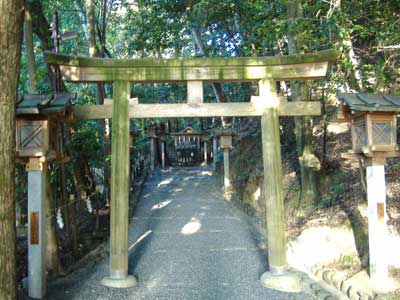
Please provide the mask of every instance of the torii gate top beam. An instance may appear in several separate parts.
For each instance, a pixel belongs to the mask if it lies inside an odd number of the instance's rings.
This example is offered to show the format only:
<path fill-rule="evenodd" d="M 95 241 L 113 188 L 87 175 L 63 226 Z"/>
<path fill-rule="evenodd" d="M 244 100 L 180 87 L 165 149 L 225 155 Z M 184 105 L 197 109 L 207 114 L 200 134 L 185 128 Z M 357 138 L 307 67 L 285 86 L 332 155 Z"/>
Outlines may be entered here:
<path fill-rule="evenodd" d="M 198 80 L 205 81 L 254 81 L 266 78 L 280 80 L 322 79 L 326 74 L 328 65 L 337 59 L 339 53 L 335 49 L 307 54 L 287 56 L 257 57 L 201 58 L 148 59 L 110 59 L 79 57 L 75 57 L 49 52 L 45 53 L 48 63 L 59 65 L 64 79 L 71 82 L 109 82 L 119 80 L 134 82 L 165 82 Z"/>
<path fill-rule="evenodd" d="M 168 118 L 181 117 L 244 116 L 261 116 L 269 104 L 255 95 L 250 102 L 238 103 L 203 103 L 202 94 L 202 81 L 220 82 L 233 81 L 256 81 L 269 79 L 273 81 L 319 79 L 325 77 L 329 64 L 337 60 L 340 52 L 333 50 L 328 50 L 309 54 L 289 56 L 259 57 L 198 58 L 160 59 L 136 59 L 132 60 L 73 57 L 46 51 L 46 58 L 49 64 L 59 65 L 64 80 L 72 82 L 127 82 L 172 82 L 187 81 L 188 87 L 188 102 L 184 104 L 141 104 L 136 100 L 128 105 L 128 114 L 130 118 L 141 118 L 164 117 Z M 283 116 L 320 115 L 320 104 L 316 102 L 287 102 L 282 97 L 279 101 L 278 113 Z M 113 106 L 108 105 L 75 106 L 74 112 L 76 119 L 94 119 L 111 118 Z"/>

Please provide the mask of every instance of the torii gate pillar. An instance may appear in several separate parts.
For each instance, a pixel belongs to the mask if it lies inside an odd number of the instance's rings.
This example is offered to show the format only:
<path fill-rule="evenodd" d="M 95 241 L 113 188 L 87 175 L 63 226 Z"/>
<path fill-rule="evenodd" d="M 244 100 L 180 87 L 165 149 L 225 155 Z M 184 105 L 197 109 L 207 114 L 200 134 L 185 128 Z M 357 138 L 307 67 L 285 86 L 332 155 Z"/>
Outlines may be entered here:
<path fill-rule="evenodd" d="M 129 124 L 128 106 L 130 93 L 130 83 L 127 81 L 115 81 L 113 88 L 113 115 L 112 138 L 111 183 L 111 198 L 110 237 L 110 276 L 106 277 L 102 280 L 102 284 L 109 287 L 120 288 L 126 288 L 136 286 L 137 282 L 136 278 L 128 274 L 128 227 L 129 197 Z"/>
<path fill-rule="evenodd" d="M 269 271 L 265 272 L 261 277 L 261 282 L 264 287 L 295 292 L 302 291 L 298 278 L 292 274 L 288 273 L 286 249 L 285 222 L 285 213 L 282 182 L 282 170 L 281 151 L 280 136 L 279 113 L 278 109 L 280 102 L 277 94 L 275 81 L 269 79 L 267 80 L 261 80 L 259 84 L 259 94 L 258 101 L 268 102 L 268 106 L 262 116 L 262 142 L 263 154 L 264 176 L 264 192 L 266 204 L 266 218 L 268 241 L 268 251 Z"/>

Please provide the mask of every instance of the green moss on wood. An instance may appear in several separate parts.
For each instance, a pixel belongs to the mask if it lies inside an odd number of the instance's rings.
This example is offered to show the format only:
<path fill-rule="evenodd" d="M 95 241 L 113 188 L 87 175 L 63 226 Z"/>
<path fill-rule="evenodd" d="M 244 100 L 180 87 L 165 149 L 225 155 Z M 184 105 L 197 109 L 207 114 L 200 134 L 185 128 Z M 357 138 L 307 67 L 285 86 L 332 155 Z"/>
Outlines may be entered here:
<path fill-rule="evenodd" d="M 211 67 L 254 66 L 266 66 L 281 65 L 296 64 L 318 62 L 323 62 L 327 61 L 332 63 L 335 62 L 340 54 L 340 52 L 335 50 L 326 50 L 307 54 L 284 56 L 262 57 L 234 57 L 212 58 L 183 58 L 161 59 L 109 59 L 82 57 L 76 57 L 60 54 L 56 54 L 52 52 L 45 52 L 46 59 L 51 64 L 66 65 L 84 67 L 124 68 L 140 68 L 144 67 L 154 68 L 177 67 Z"/>
<path fill-rule="evenodd" d="M 68 81 L 79 82 L 96 82 L 100 81 L 109 82 L 119 80 L 139 82 L 188 81 L 194 80 L 211 81 L 253 81 L 268 78 L 273 78 L 277 80 L 306 79 L 316 79 L 325 77 L 328 65 L 328 62 L 311 62 L 307 63 L 289 65 L 241 66 L 214 66 L 192 67 L 133 67 L 129 68 L 121 67 L 94 67 L 61 65 L 61 71 L 64 79 Z"/>

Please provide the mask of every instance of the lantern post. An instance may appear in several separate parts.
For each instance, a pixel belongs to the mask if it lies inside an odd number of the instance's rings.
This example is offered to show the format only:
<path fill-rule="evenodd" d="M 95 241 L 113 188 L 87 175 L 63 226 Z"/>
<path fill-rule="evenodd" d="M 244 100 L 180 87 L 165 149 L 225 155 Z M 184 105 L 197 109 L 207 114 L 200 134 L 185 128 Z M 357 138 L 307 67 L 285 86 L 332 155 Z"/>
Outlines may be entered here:
<path fill-rule="evenodd" d="M 155 139 L 157 138 L 156 131 L 156 127 L 154 123 L 153 123 L 147 127 L 147 136 L 150 140 L 150 167 L 151 171 L 154 171 L 155 167 Z"/>
<path fill-rule="evenodd" d="M 213 148 L 212 155 L 214 167 L 215 167 L 216 163 L 217 151 L 217 146 L 218 146 L 217 144 L 218 140 L 216 136 L 215 135 L 214 133 L 212 138 L 213 144 Z"/>
<path fill-rule="evenodd" d="M 223 129 L 221 130 L 216 132 L 216 135 L 219 136 L 220 146 L 223 151 L 224 171 L 224 189 L 225 193 L 229 192 L 231 190 L 230 175 L 229 157 L 229 153 L 232 148 L 232 137 L 233 133 L 231 129 Z"/>
<path fill-rule="evenodd" d="M 387 251 L 389 247 L 388 242 L 388 234 L 387 223 L 385 171 L 384 167 L 386 158 L 399 156 L 397 141 L 397 114 L 400 110 L 400 97 L 393 95 L 361 94 L 347 94 L 338 94 L 340 104 L 337 116 L 337 122 L 351 122 L 352 149 L 351 153 L 342 155 L 343 158 L 354 157 L 362 160 L 366 170 L 368 213 L 369 259 L 369 268 L 370 278 L 375 287 L 384 290 L 388 282 L 389 277 L 388 268 L 389 264 Z"/>
<path fill-rule="evenodd" d="M 166 142 L 166 138 L 165 134 L 162 134 L 159 139 L 161 144 L 161 161 L 162 169 L 165 169 L 166 164 L 165 161 Z"/>
<path fill-rule="evenodd" d="M 203 166 L 207 166 L 208 164 L 208 147 L 209 137 L 207 132 L 204 132 L 201 138 L 203 143 L 203 147 L 204 159 L 202 164 Z"/>
<path fill-rule="evenodd" d="M 27 288 L 29 297 L 40 299 L 45 298 L 46 294 L 46 221 L 47 207 L 46 188 L 48 184 L 48 164 L 50 161 L 61 162 L 66 162 L 67 158 L 63 156 L 62 149 L 62 140 L 58 136 L 60 122 L 70 122 L 73 118 L 71 112 L 72 109 L 71 102 L 77 95 L 66 93 L 58 93 L 56 94 L 25 94 L 19 99 L 16 110 L 17 119 L 16 124 L 16 158 L 17 162 L 25 164 L 28 175 L 28 267 Z"/>

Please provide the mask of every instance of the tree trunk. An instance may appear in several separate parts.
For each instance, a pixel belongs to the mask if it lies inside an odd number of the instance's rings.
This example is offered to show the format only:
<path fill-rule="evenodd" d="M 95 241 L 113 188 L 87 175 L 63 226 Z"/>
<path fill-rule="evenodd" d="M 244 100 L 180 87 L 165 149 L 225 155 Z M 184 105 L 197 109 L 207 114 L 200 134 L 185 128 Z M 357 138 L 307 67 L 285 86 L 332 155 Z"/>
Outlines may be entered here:
<path fill-rule="evenodd" d="M 51 48 L 51 31 L 49 30 L 50 26 L 45 17 L 42 6 L 41 1 L 27 1 L 26 5 L 30 12 L 31 16 L 34 21 L 32 23 L 33 31 L 40 41 L 41 47 L 43 51 L 49 51 Z M 55 82 L 55 73 L 51 66 L 47 62 L 45 56 L 44 58 L 50 82 L 51 83 Z M 65 86 L 63 80 L 60 83 L 61 86 L 60 91 L 65 91 Z"/>
<path fill-rule="evenodd" d="M 16 300 L 16 232 L 15 209 L 15 170 L 14 166 L 15 160 L 15 105 L 17 97 L 18 78 L 19 76 L 23 21 L 23 1 L 19 0 L 0 0 L 0 9 L 1 13 L 0 24 L 0 107 L 0 212 L 1 219 L 0 224 L 0 299 L 5 300 Z"/>
<path fill-rule="evenodd" d="M 26 51 L 27 60 L 28 82 L 28 92 L 34 94 L 38 93 L 38 84 L 36 72 L 37 68 L 36 67 L 34 49 L 33 36 L 32 23 L 32 19 L 31 14 L 27 6 L 25 6 L 24 32 L 24 36 Z M 17 170 L 17 176 L 24 176 L 24 167 L 19 173 Z M 18 216 L 18 211 L 22 211 L 19 203 L 17 203 L 17 218 Z M 23 184 L 27 184 L 27 182 L 21 182 L 21 186 Z M 17 227 L 22 225 L 19 221 Z M 23 198 L 23 201 L 26 201 L 26 198 Z"/>
<path fill-rule="evenodd" d="M 359 60 L 355 53 L 353 45 L 351 38 L 350 33 L 346 33 L 341 41 L 341 45 L 344 51 L 342 52 L 346 55 L 347 59 L 350 63 L 350 77 L 348 83 L 348 89 L 350 89 L 361 92 L 364 91 L 364 86 L 362 80 L 362 76 L 360 70 L 359 71 L 360 64 Z"/>
<path fill-rule="evenodd" d="M 46 221 L 46 232 L 47 236 L 46 253 L 46 266 L 47 270 L 57 274 L 63 273 L 63 269 L 59 258 L 58 251 L 58 246 L 56 234 L 55 221 L 55 211 L 53 194 L 50 182 L 49 181 L 49 174 L 44 177 L 47 178 L 46 191 L 47 208 Z M 48 172 L 48 169 L 46 168 L 45 172 Z"/>
<path fill-rule="evenodd" d="M 30 93 L 38 93 L 38 82 L 36 72 L 36 67 L 34 49 L 33 37 L 32 20 L 31 14 L 28 8 L 26 8 L 25 11 L 24 34 L 27 58 L 27 62 L 29 90 Z"/>
<path fill-rule="evenodd" d="M 70 219 L 68 205 L 67 186 L 67 176 L 66 172 L 65 163 L 63 162 L 61 163 L 60 164 L 60 183 L 61 187 L 60 196 L 61 207 L 62 207 L 61 211 L 65 224 L 65 229 L 66 237 L 69 238 L 70 236 Z M 63 130 L 63 128 L 62 124 L 59 124 L 62 128 L 61 130 Z M 63 151 L 62 156 L 63 157 L 65 157 Z M 63 139 L 63 137 L 60 138 Z"/>
<path fill-rule="evenodd" d="M 77 228 L 76 208 L 75 196 L 72 194 L 71 193 L 69 200 L 69 205 L 71 220 L 71 230 L 72 246 L 73 254 L 76 258 L 78 255 L 78 247 Z"/>
<path fill-rule="evenodd" d="M 99 30 L 100 50 L 99 52 L 96 41 L 96 27 L 94 5 L 93 0 L 86 0 L 87 19 L 88 23 L 87 25 L 89 38 L 89 54 L 91 58 L 96 56 L 105 57 L 105 45 L 106 23 L 107 5 L 107 1 L 105 0 L 102 1 L 101 17 L 102 22 L 101 26 L 101 30 Z M 104 160 L 104 176 L 103 183 L 105 188 L 106 198 L 109 199 L 109 188 L 110 180 L 109 182 L 110 168 L 109 164 L 106 160 L 106 156 L 110 155 L 109 140 L 107 134 L 108 130 L 105 126 L 109 123 L 104 120 L 99 120 L 98 122 L 102 132 L 100 133 L 102 138 L 103 150 L 105 155 Z M 100 83 L 97 83 L 96 88 L 96 105 L 103 105 L 105 96 L 104 84 Z"/>
<path fill-rule="evenodd" d="M 222 84 L 217 82 L 212 82 L 214 83 L 211 83 L 213 91 L 217 100 L 217 102 L 221 103 L 225 103 L 229 102 L 229 101 L 226 95 L 223 90 Z M 209 56 L 208 55 L 203 42 L 201 38 L 200 34 L 198 30 L 192 27 L 191 31 L 192 35 L 201 55 L 205 57 Z M 230 127 L 232 122 L 232 118 L 228 117 L 221 117 L 221 122 L 222 120 L 223 127 Z"/>
<path fill-rule="evenodd" d="M 93 0 L 86 0 L 85 2 L 88 19 L 88 25 L 89 45 L 89 53 L 90 57 L 96 57 L 98 52 L 96 43 L 95 26 L 95 20 L 94 5 Z"/>
<path fill-rule="evenodd" d="M 300 177 L 301 188 L 300 203 L 307 207 L 314 205 L 318 202 L 318 191 L 317 172 L 320 168 L 320 162 L 313 152 L 312 141 L 312 135 L 313 121 L 311 117 L 297 117 L 295 120 L 295 124 L 296 146 L 299 159 L 301 178 Z M 301 0 L 292 0 L 287 2 L 288 36 L 288 49 L 290 55 L 301 54 L 302 41 L 297 33 L 296 19 L 303 17 L 303 9 Z M 293 101 L 305 101 L 309 100 L 309 90 L 307 84 L 303 81 L 291 81 L 291 91 Z"/>
<path fill-rule="evenodd" d="M 27 195 L 24 188 L 27 184 L 27 173 L 24 165 L 17 166 L 15 171 L 16 175 L 16 184 L 17 188 L 15 193 L 16 205 L 16 217 L 17 235 L 18 237 L 18 230 L 20 227 L 22 231 L 25 227 L 27 219 L 26 217 L 27 213 L 27 202 L 26 204 Z"/>

